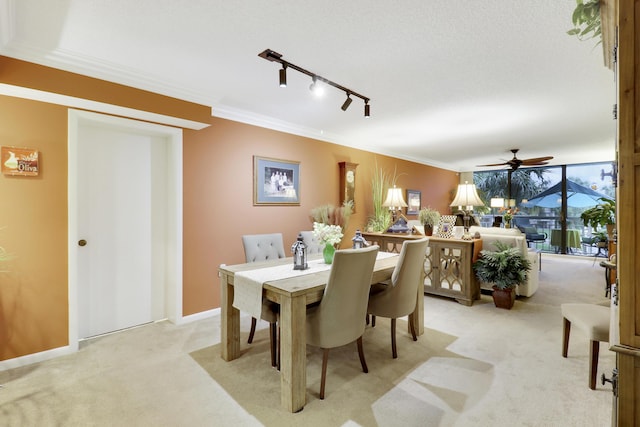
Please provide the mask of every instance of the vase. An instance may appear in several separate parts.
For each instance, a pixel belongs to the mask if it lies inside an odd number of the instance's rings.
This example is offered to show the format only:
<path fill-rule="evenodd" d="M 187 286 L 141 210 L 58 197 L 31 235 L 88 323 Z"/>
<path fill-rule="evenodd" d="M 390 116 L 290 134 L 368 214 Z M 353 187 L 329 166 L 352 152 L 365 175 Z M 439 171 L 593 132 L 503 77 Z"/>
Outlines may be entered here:
<path fill-rule="evenodd" d="M 326 244 L 323 250 L 323 254 L 324 262 L 327 264 L 332 264 L 332 263 L 334 256 L 335 250 L 336 250 L 334 246 L 330 244 Z"/>
<path fill-rule="evenodd" d="M 509 228 L 507 229 L 511 228 L 511 223 L 510 221 L 506 221 L 504 225 L 504 228 Z"/>

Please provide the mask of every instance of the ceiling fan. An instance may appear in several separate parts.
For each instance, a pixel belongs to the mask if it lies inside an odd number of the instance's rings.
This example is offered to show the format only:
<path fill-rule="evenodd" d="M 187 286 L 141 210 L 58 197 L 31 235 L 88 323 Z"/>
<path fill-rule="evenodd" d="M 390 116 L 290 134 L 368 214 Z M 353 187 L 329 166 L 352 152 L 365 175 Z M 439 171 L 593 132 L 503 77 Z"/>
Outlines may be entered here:
<path fill-rule="evenodd" d="M 507 185 L 507 199 L 511 201 L 511 174 L 515 171 L 521 166 L 539 166 L 546 165 L 549 160 L 553 159 L 553 156 L 547 156 L 534 158 L 524 159 L 518 159 L 516 154 L 520 149 L 512 149 L 510 150 L 513 154 L 513 158 L 507 162 L 494 164 L 480 165 L 478 166 L 503 166 L 508 165 L 510 168 L 507 175 L 508 176 Z"/>
<path fill-rule="evenodd" d="M 517 159 L 516 154 L 520 149 L 512 149 L 510 150 L 513 154 L 513 158 L 507 162 L 501 163 L 481 165 L 478 166 L 501 166 L 508 165 L 511 169 L 511 171 L 515 171 L 521 166 L 537 166 L 546 165 L 549 160 L 553 159 L 553 156 L 548 156 L 526 159 Z"/>

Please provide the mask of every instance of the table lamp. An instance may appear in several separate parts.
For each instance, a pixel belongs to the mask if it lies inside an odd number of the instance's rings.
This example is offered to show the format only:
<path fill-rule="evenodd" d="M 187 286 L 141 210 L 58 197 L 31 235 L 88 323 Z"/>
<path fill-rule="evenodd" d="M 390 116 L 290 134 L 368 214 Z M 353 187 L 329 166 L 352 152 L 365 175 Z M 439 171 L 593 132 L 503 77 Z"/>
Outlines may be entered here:
<path fill-rule="evenodd" d="M 465 184 L 459 184 L 456 195 L 450 206 L 458 206 L 458 209 L 463 212 L 464 230 L 463 240 L 471 240 L 471 236 L 469 232 L 470 212 L 472 212 L 474 206 L 484 206 L 484 204 L 477 193 L 476 186 L 465 181 Z M 467 209 L 463 209 L 464 206 Z"/>

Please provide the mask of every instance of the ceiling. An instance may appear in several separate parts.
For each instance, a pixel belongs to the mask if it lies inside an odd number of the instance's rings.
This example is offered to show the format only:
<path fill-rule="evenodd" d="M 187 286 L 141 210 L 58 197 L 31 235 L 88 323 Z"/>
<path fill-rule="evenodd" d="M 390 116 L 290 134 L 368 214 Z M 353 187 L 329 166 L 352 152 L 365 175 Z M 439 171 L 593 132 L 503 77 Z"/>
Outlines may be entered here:
<path fill-rule="evenodd" d="M 0 0 L 0 54 L 131 86 L 211 106 L 213 115 L 458 171 L 479 170 L 478 165 L 510 160 L 512 148 L 519 148 L 518 158 L 553 156 L 552 165 L 614 160 L 615 122 L 611 119 L 616 90 L 613 72 L 604 66 L 602 45 L 568 36 L 575 0 L 494 1 L 452 0 L 322 0 L 251 0 L 245 1 L 185 0 Z M 364 119 L 363 102 L 356 97 L 347 112 L 340 109 L 346 94 L 329 86 L 323 99 L 315 99 L 308 89 L 312 79 L 289 68 L 287 88 L 278 87 L 279 64 L 257 57 L 264 49 L 273 49 L 288 61 L 370 98 L 371 118 Z"/>

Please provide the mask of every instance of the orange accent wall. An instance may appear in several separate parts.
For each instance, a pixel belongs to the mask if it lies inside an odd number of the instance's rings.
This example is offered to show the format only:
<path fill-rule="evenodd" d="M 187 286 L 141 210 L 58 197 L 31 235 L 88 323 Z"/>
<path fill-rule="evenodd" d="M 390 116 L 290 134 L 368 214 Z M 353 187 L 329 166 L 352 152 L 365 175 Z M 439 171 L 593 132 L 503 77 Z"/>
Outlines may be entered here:
<path fill-rule="evenodd" d="M 422 206 L 428 205 L 445 213 L 450 212 L 451 191 L 459 184 L 457 173 L 338 145 L 217 118 L 212 118 L 210 127 L 199 131 L 184 131 L 184 292 L 183 309 L 185 316 L 220 306 L 220 290 L 216 270 L 221 263 L 230 264 L 245 262 L 241 238 L 243 234 L 283 232 L 285 247 L 294 242 L 298 232 L 313 228 L 309 216 L 312 208 L 329 203 L 339 205 L 339 163 L 343 161 L 357 163 L 355 197 L 357 208 L 350 220 L 343 244 L 347 245 L 357 228 L 363 229 L 372 210 L 371 179 L 376 163 L 388 173 L 398 172 L 397 186 L 404 190 L 408 188 L 422 191 Z M 253 155 L 300 162 L 300 206 L 253 206 Z"/>
<path fill-rule="evenodd" d="M 375 162 L 387 172 L 398 171 L 398 187 L 422 190 L 422 203 L 448 213 L 451 193 L 458 183 L 457 173 L 337 145 L 222 119 L 208 117 L 203 121 L 200 108 L 196 107 L 198 121 L 209 122 L 213 125 L 200 131 L 184 130 L 184 206 L 183 315 L 189 315 L 219 307 L 220 292 L 217 274 L 218 264 L 243 262 L 242 234 L 282 231 L 286 246 L 293 242 L 299 231 L 311 229 L 309 213 L 313 207 L 327 203 L 338 204 L 339 190 L 339 161 L 358 163 L 355 196 L 358 210 L 351 219 L 344 241 L 350 239 L 356 228 L 363 228 L 371 208 L 370 181 Z M 0 96 L 0 144 L 39 149 L 41 173 L 38 177 L 0 176 L 0 245 L 16 257 L 0 266 L 0 289 L 0 361 L 68 345 L 68 309 L 67 107 L 3 96 Z M 300 161 L 300 206 L 253 206 L 253 155 Z M 93 91 L 102 92 L 111 85 L 103 81 L 33 65 L 0 57 L 0 82 L 15 84 L 91 99 Z M 158 95 L 140 103 L 141 91 L 118 85 L 117 95 L 108 101 L 100 96 L 102 101 L 164 114 L 183 102 Z M 15 67 L 11 73 L 4 65 L 8 63 Z M 49 83 L 42 80 L 52 79 L 65 81 Z M 25 73 L 20 76 L 14 74 L 18 69 Z M 164 102 L 173 105 L 164 110 Z"/>
<path fill-rule="evenodd" d="M 68 341 L 67 196 L 67 108 L 44 103 L 0 96 L 0 145 L 38 149 L 40 156 L 40 174 L 35 177 L 0 175 L 0 245 L 14 258 L 0 265 L 0 353 L 0 361 L 67 345 Z"/>

